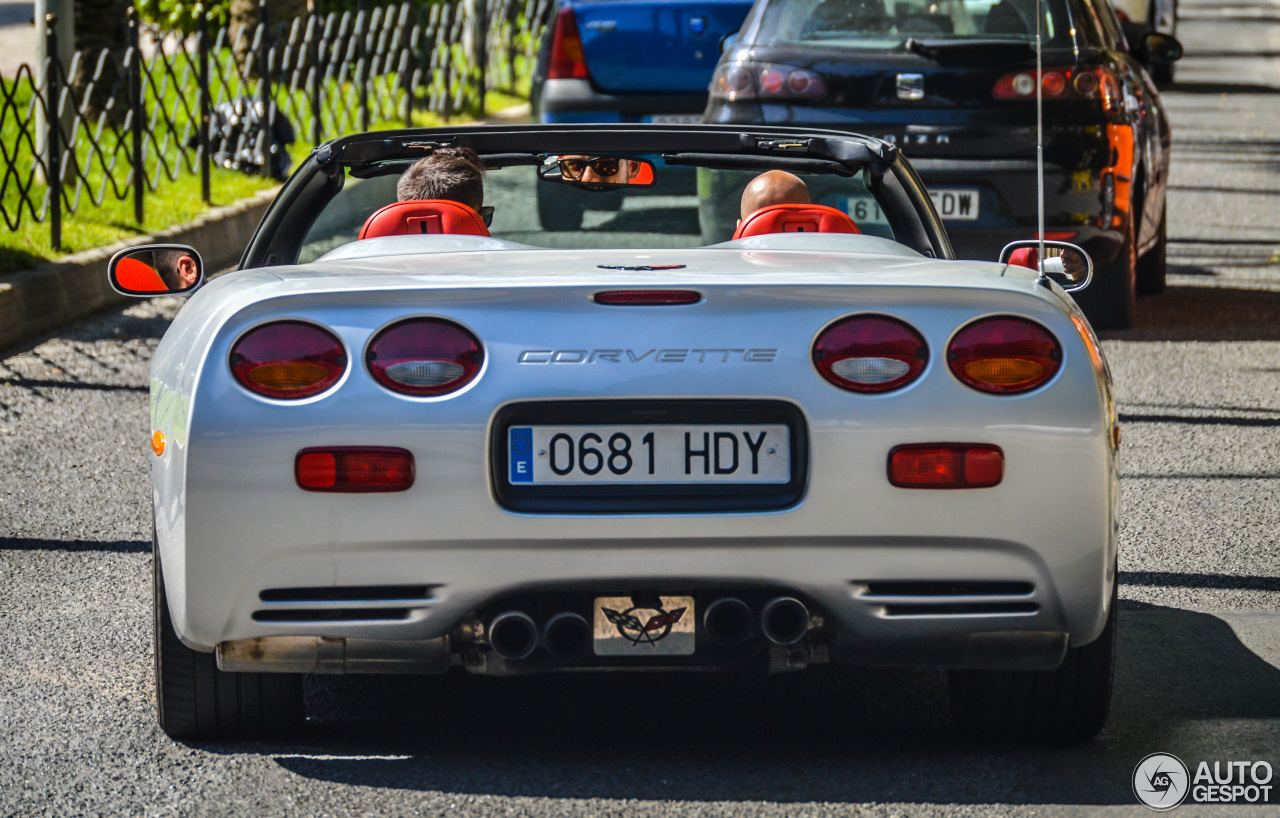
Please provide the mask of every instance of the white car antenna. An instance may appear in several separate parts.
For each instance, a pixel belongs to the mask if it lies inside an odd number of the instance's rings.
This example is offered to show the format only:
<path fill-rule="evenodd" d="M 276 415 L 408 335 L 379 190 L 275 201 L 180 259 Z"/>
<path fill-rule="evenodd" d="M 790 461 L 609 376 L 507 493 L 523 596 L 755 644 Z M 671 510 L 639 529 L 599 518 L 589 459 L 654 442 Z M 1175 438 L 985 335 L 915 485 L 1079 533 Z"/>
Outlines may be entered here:
<path fill-rule="evenodd" d="M 1036 37 L 1035 41 L 1036 61 L 1036 113 L 1037 117 L 1036 132 L 1037 167 L 1038 245 L 1037 265 L 1039 274 L 1044 276 L 1045 242 L 1045 208 L 1043 146 L 1043 87 L 1041 31 L 1043 22 L 1042 0 L 1036 0 Z"/>

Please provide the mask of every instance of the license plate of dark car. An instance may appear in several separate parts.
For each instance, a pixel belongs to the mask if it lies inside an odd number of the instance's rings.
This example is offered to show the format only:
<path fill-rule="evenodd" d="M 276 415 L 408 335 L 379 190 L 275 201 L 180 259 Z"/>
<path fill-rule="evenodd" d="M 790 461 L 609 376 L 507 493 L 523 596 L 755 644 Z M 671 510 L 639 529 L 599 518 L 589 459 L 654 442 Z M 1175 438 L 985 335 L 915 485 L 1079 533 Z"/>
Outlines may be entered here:
<path fill-rule="evenodd" d="M 599 597 L 594 600 L 593 633 L 593 653 L 598 656 L 680 656 L 693 655 L 695 648 L 695 609 L 693 596 L 659 596 L 648 600 L 641 600 L 631 597 Z"/>
<path fill-rule="evenodd" d="M 578 485 L 613 484 L 783 484 L 791 480 L 790 435 L 786 424 L 766 424 L 660 425 L 564 425 L 512 426 L 508 431 L 508 475 L 511 484 Z"/>

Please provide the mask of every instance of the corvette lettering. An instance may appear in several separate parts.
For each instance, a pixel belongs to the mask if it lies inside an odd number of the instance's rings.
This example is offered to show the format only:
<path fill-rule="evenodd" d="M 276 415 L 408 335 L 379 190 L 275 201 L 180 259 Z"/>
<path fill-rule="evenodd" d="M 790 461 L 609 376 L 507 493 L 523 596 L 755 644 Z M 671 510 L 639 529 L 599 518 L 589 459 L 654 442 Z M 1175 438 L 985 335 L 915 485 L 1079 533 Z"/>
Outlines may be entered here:
<path fill-rule="evenodd" d="M 661 364 L 682 363 L 727 363 L 736 362 L 759 363 L 773 363 L 778 349 L 676 348 L 639 350 L 627 349 L 558 350 L 525 350 L 518 355 L 518 364 L 592 364 L 601 362 L 612 363 L 657 363 Z"/>

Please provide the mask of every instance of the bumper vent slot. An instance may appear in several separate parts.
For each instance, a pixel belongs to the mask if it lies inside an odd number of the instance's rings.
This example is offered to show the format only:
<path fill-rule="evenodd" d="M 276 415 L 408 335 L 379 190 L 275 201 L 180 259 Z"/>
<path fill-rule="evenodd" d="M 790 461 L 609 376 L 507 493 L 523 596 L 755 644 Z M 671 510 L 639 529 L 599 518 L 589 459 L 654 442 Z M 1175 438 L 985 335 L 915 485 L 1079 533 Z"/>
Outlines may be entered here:
<path fill-rule="evenodd" d="M 301 622 L 305 623 L 326 622 L 375 621 L 400 621 L 409 619 L 411 611 L 407 608 L 334 608 L 330 609 L 287 609 L 254 611 L 253 620 L 260 622 Z"/>
<path fill-rule="evenodd" d="M 259 593 L 260 601 L 272 603 L 343 602 L 377 602 L 407 600 L 432 600 L 432 585 L 377 585 L 375 586 L 334 586 L 322 587 L 265 589 Z"/>
<path fill-rule="evenodd" d="M 982 580 L 946 580 L 942 581 L 891 581 L 853 582 L 855 599 L 878 608 L 877 614 L 887 618 L 950 617 L 981 617 L 1028 616 L 1037 614 L 1040 610 L 1033 583 L 1024 581 Z"/>

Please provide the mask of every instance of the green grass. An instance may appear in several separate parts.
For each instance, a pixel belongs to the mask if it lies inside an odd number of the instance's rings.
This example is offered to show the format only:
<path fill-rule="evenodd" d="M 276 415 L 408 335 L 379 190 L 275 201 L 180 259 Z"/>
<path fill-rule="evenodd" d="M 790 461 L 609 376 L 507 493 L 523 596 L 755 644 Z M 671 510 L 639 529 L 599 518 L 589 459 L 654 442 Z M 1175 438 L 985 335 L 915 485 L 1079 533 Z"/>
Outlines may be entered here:
<path fill-rule="evenodd" d="M 211 171 L 211 205 L 201 202 L 198 172 L 178 164 L 174 180 L 157 168 L 157 151 L 149 141 L 144 149 L 147 177 L 160 180 L 144 195 L 144 219 L 140 225 L 134 218 L 132 190 L 119 200 L 102 164 L 116 162 L 115 176 L 122 182 L 127 172 L 129 137 L 108 125 L 96 131 L 92 144 L 82 133 L 75 153 L 86 178 L 75 204 L 75 214 L 63 213 L 61 250 L 52 248 L 47 213 L 39 222 L 25 209 L 18 228 L 0 237 L 0 273 L 26 269 L 61 256 L 148 234 L 195 219 L 211 207 L 226 205 L 278 184 L 274 180 L 216 168 Z M 38 174 L 33 176 L 36 163 L 32 146 L 19 136 L 22 129 L 31 130 L 32 89 L 29 84 L 0 78 L 0 135 L 7 157 L 0 199 L 11 220 L 20 209 L 20 185 L 32 184 L 28 196 L 39 203 L 48 191 Z M 149 65 L 154 82 L 143 84 L 150 117 L 164 110 L 171 121 L 157 128 L 179 142 L 192 123 L 185 104 L 194 106 L 194 66 L 180 55 L 169 65 L 173 72 L 166 77 L 162 64 Z M 323 90 L 327 100 L 322 107 L 323 140 L 359 130 L 358 95 L 351 83 L 328 82 Z M 404 96 L 390 76 L 376 78 L 371 107 L 371 130 L 403 127 Z M 296 167 L 311 150 L 310 107 L 307 94 L 276 89 L 274 97 L 296 127 L 298 140 L 289 148 Z M 488 91 L 484 113 L 488 115 L 527 100 L 529 67 L 521 56 L 509 77 L 514 77 L 514 88 Z M 219 97 L 256 96 L 256 82 L 246 84 L 236 73 L 229 52 L 216 57 L 210 73 L 217 77 L 219 66 L 228 83 L 216 88 Z M 448 119 L 426 110 L 414 111 L 413 124 L 418 127 L 431 127 L 473 120 L 483 115 L 474 99 Z M 170 162 L 181 162 L 175 144 L 166 152 Z"/>

